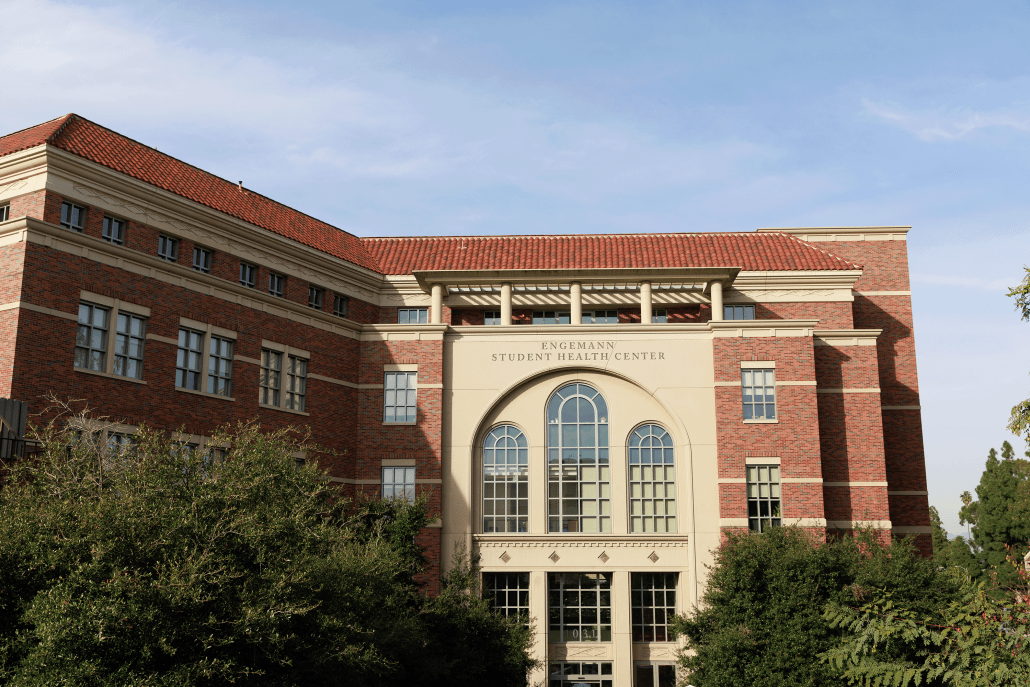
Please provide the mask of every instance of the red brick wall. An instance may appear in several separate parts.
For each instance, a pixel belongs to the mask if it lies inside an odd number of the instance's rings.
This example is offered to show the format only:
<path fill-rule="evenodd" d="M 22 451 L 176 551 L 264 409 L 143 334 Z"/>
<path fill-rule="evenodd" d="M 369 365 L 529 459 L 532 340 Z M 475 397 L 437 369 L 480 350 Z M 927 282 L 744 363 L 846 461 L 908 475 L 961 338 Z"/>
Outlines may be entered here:
<path fill-rule="evenodd" d="M 787 302 L 785 303 L 756 303 L 756 319 L 819 320 L 817 327 L 821 329 L 854 329 L 851 303 L 845 302 Z"/>

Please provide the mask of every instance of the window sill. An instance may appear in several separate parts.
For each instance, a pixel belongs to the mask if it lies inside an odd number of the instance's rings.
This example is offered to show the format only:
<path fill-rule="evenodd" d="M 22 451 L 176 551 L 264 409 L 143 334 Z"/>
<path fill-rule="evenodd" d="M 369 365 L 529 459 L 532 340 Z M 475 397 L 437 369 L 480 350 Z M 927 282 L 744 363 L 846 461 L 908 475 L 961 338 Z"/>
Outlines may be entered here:
<path fill-rule="evenodd" d="M 310 416 L 310 413 L 286 408 L 259 403 L 259 407 L 261 408 L 279 411 L 304 416 Z"/>
<path fill-rule="evenodd" d="M 382 425 L 408 426 L 412 426 L 417 425 L 417 420 L 413 421 L 383 421 Z"/>
<path fill-rule="evenodd" d="M 175 391 L 196 395 L 222 400 L 235 402 L 236 398 L 217 394 L 189 389 L 181 387 L 175 387 Z"/>
<path fill-rule="evenodd" d="M 116 380 L 130 382 L 132 383 L 146 385 L 148 382 L 138 379 L 120 375 L 111 374 L 111 373 L 95 371 L 77 367 L 73 367 L 74 371 L 80 373 Z"/>
<path fill-rule="evenodd" d="M 742 423 L 749 424 L 778 424 L 780 419 L 744 419 Z"/>

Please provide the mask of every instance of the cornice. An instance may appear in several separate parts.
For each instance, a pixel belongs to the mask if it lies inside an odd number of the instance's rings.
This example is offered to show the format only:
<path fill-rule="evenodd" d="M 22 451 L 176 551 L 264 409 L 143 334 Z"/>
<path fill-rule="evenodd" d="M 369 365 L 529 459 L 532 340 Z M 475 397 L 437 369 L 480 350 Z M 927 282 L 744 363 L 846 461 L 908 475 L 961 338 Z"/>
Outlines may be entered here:
<path fill-rule="evenodd" d="M 848 329 L 843 330 L 814 330 L 815 346 L 875 346 L 878 336 L 882 333 L 882 329 Z"/>
<path fill-rule="evenodd" d="M 805 227 L 783 228 L 757 228 L 756 233 L 781 233 L 793 235 L 802 240 L 808 242 L 837 241 L 877 241 L 892 240 L 905 241 L 912 226 L 861 226 L 857 227 Z"/>
<path fill-rule="evenodd" d="M 671 282 L 705 282 L 705 291 L 709 290 L 711 282 L 718 281 L 727 286 L 732 283 L 740 271 L 740 267 L 728 267 L 636 268 L 529 269 L 495 270 L 417 270 L 413 274 L 421 288 L 428 293 L 434 283 L 445 286 L 463 284 L 486 285 L 498 285 L 504 283 L 520 284 L 567 283 L 574 282 L 637 283 L 644 281 L 664 283 Z"/>
<path fill-rule="evenodd" d="M 487 337 L 509 338 L 513 335 L 545 334 L 549 336 L 595 334 L 660 334 L 691 333 L 709 336 L 709 327 L 704 323 L 664 323 L 660 324 L 624 323 L 620 324 L 536 325 L 452 325 L 448 327 L 446 336 L 447 340 L 470 337 Z"/>
<path fill-rule="evenodd" d="M 653 548 L 658 547 L 662 548 L 687 546 L 689 538 L 687 534 L 662 535 L 650 533 L 645 535 L 635 534 L 617 534 L 603 533 L 586 535 L 554 534 L 504 534 L 473 534 L 473 540 L 480 548 L 537 548 L 564 547 Z"/>
<path fill-rule="evenodd" d="M 47 187 L 64 193 L 72 192 L 86 202 L 107 207 L 110 211 L 134 221 L 171 231 L 177 235 L 254 260 L 269 267 L 302 277 L 321 286 L 335 287 L 340 292 L 376 302 L 383 282 L 382 275 L 241 220 L 55 147 L 46 145 Z"/>
<path fill-rule="evenodd" d="M 0 160 L 0 193 L 4 193 L 10 185 L 17 183 L 29 177 L 34 176 L 45 171 L 47 162 L 46 156 L 47 150 L 47 145 L 40 145 L 1 157 Z"/>
<path fill-rule="evenodd" d="M 812 337 L 815 325 L 821 320 L 724 320 L 722 321 L 711 321 L 705 324 L 712 332 L 715 338 L 752 337 Z"/>

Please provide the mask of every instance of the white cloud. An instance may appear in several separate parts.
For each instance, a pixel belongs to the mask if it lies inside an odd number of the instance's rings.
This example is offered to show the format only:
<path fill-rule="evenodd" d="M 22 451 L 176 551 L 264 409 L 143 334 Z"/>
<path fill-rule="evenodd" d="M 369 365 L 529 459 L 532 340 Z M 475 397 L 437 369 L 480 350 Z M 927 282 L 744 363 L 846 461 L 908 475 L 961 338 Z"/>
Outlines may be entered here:
<path fill-rule="evenodd" d="M 919 139 L 928 142 L 957 140 L 977 131 L 990 128 L 1005 128 L 1023 131 L 1030 131 L 1030 108 L 1016 109 L 1000 109 L 992 111 L 982 111 L 965 108 L 961 109 L 949 109 L 943 108 L 916 111 L 906 109 L 894 104 L 874 102 L 864 98 L 862 104 L 867 114 L 912 133 Z"/>

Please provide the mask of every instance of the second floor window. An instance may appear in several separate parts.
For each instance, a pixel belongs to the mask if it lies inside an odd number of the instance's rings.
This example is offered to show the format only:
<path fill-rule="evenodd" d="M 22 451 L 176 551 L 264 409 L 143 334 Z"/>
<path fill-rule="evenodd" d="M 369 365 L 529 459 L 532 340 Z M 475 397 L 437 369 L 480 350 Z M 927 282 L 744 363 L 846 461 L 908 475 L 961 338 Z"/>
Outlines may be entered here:
<path fill-rule="evenodd" d="M 262 405 L 279 406 L 281 385 L 282 358 L 284 354 L 263 348 L 262 353 L 262 362 L 260 378 L 260 401 Z"/>
<path fill-rule="evenodd" d="M 755 305 L 726 305 L 724 308 L 724 320 L 755 320 Z"/>
<path fill-rule="evenodd" d="M 744 420 L 776 420 L 775 390 L 775 369 L 742 369 L 742 393 L 743 415 Z"/>
<path fill-rule="evenodd" d="M 529 606 L 530 574 L 526 572 L 513 572 L 511 573 L 483 573 L 483 589 L 484 597 L 494 611 L 506 617 L 518 617 L 529 623 Z"/>
<path fill-rule="evenodd" d="M 340 317 L 347 317 L 348 311 L 348 302 L 349 300 L 347 296 L 334 295 L 334 302 L 333 315 Z"/>
<path fill-rule="evenodd" d="M 630 532 L 673 533 L 677 531 L 676 518 L 674 450 L 671 436 L 660 425 L 646 424 L 635 429 L 630 435 L 629 448 L 630 495 Z"/>
<path fill-rule="evenodd" d="M 259 382 L 259 401 L 261 405 L 299 412 L 306 412 L 306 390 L 308 361 L 307 354 L 299 355 L 300 351 L 286 347 L 282 352 L 266 348 L 262 348 L 261 368 Z"/>
<path fill-rule="evenodd" d="M 582 324 L 618 324 L 618 310 L 599 310 L 597 311 L 584 311 L 582 314 Z"/>
<path fill-rule="evenodd" d="M 176 367 L 176 387 L 197 391 L 201 390 L 204 333 L 188 329 L 182 328 L 179 331 Z"/>
<path fill-rule="evenodd" d="M 382 467 L 382 498 L 389 499 L 401 499 L 410 503 L 414 501 L 415 491 L 415 467 Z"/>
<path fill-rule="evenodd" d="M 550 573 L 548 577 L 548 594 L 549 621 L 548 642 L 553 643 L 582 642 L 612 642 L 611 575 L 595 573 Z"/>
<path fill-rule="evenodd" d="M 274 296 L 281 298 L 285 296 L 285 285 L 286 277 L 275 273 L 269 273 L 269 293 Z"/>
<path fill-rule="evenodd" d="M 285 407 L 292 410 L 301 411 L 305 410 L 307 360 L 293 355 L 287 355 L 287 361 L 285 399 Z"/>
<path fill-rule="evenodd" d="M 207 392 L 228 397 L 232 396 L 232 370 L 234 342 L 232 340 L 212 335 L 210 339 L 208 348 L 207 383 Z"/>
<path fill-rule="evenodd" d="M 398 311 L 398 324 L 423 324 L 428 322 L 428 308 L 400 308 Z"/>
<path fill-rule="evenodd" d="M 106 372 L 110 309 L 102 306 L 86 303 L 80 303 L 79 307 L 74 366 L 80 368 L 97 372 Z"/>
<path fill-rule="evenodd" d="M 532 324 L 570 324 L 571 318 L 570 312 L 558 311 L 533 311 L 532 320 Z"/>
<path fill-rule="evenodd" d="M 62 202 L 60 226 L 79 232 L 84 231 L 84 226 L 86 211 L 84 207 L 68 202 Z"/>
<path fill-rule="evenodd" d="M 417 399 L 416 378 L 417 372 L 386 372 L 384 383 L 384 422 L 415 422 L 417 418 Z"/>
<path fill-rule="evenodd" d="M 129 311 L 130 305 L 114 300 L 114 306 L 104 306 L 81 301 L 79 307 L 74 366 L 81 369 L 134 379 L 142 379 L 147 317 Z M 114 355 L 108 356 L 112 346 Z"/>
<path fill-rule="evenodd" d="M 103 221 L 102 238 L 105 240 L 118 245 L 124 244 L 125 238 L 125 221 L 107 216 L 105 216 Z"/>
<path fill-rule="evenodd" d="M 4 222 L 9 220 L 10 216 L 10 205 L 4 205 L 0 207 L 0 222 Z"/>
<path fill-rule="evenodd" d="M 241 285 L 250 288 L 256 288 L 257 278 L 257 267 L 247 263 L 240 263 L 240 277 L 239 281 Z"/>
<path fill-rule="evenodd" d="M 776 465 L 750 465 L 746 467 L 747 477 L 747 497 L 749 530 L 761 532 L 769 527 L 781 525 L 780 474 L 780 467 Z"/>
<path fill-rule="evenodd" d="M 634 642 L 666 642 L 672 640 L 669 625 L 676 610 L 675 598 L 677 577 L 676 573 L 631 573 L 632 623 Z"/>
<path fill-rule="evenodd" d="M 115 343 L 113 374 L 138 379 L 142 379 L 142 368 L 144 352 L 146 323 L 145 318 L 125 312 L 119 312 L 117 316 L 117 323 Z"/>
<path fill-rule="evenodd" d="M 193 256 L 193 267 L 194 269 L 204 273 L 210 273 L 212 262 L 213 251 L 200 247 L 194 247 Z"/>
<path fill-rule="evenodd" d="M 179 253 L 179 239 L 163 235 L 159 235 L 158 257 L 171 262 L 177 262 Z"/>
<path fill-rule="evenodd" d="M 324 290 L 317 287 L 309 286 L 308 293 L 308 306 L 314 309 L 319 310 L 323 310 Z"/>
<path fill-rule="evenodd" d="M 611 508 L 608 421 L 608 406 L 600 393 L 589 385 L 573 383 L 562 387 L 550 397 L 546 411 L 548 458 L 548 532 L 585 533 L 612 532 Z"/>
<path fill-rule="evenodd" d="M 528 532 L 528 443 L 523 432 L 510 424 L 494 428 L 486 437 L 483 448 L 483 532 Z"/>

